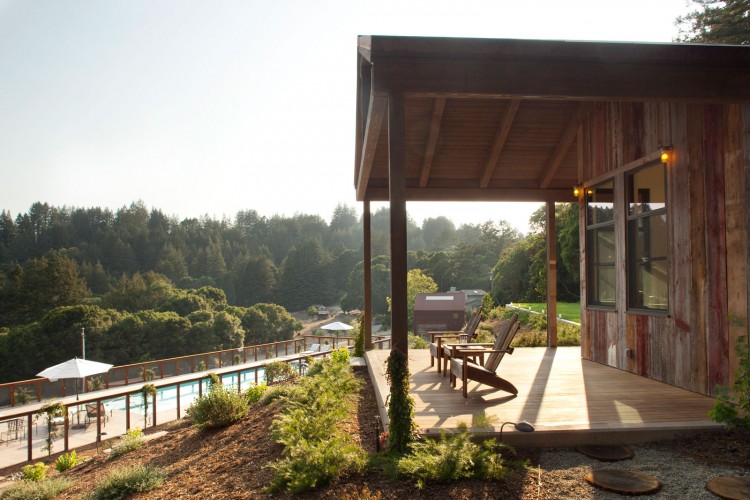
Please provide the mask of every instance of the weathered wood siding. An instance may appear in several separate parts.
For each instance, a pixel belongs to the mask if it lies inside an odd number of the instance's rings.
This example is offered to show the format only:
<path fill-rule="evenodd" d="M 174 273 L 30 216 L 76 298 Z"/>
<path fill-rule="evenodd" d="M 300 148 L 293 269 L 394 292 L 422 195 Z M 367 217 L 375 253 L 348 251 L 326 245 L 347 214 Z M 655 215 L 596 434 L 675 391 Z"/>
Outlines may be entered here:
<path fill-rule="evenodd" d="M 597 103 L 579 131 L 579 170 L 583 182 L 597 178 L 658 150 L 662 145 L 674 145 L 673 158 L 667 169 L 669 248 L 669 315 L 645 315 L 627 311 L 625 178 L 622 173 L 615 176 L 617 305 L 615 311 L 585 309 L 582 320 L 582 353 L 585 358 L 704 394 L 715 394 L 717 384 L 727 384 L 733 380 L 738 364 L 734 346 L 740 336 L 748 337 L 750 258 L 748 254 L 750 215 L 750 105 L 713 105 L 649 103 Z M 582 297 L 586 297 L 585 247 L 581 254 Z M 585 243 L 585 211 L 581 203 L 581 241 Z"/>

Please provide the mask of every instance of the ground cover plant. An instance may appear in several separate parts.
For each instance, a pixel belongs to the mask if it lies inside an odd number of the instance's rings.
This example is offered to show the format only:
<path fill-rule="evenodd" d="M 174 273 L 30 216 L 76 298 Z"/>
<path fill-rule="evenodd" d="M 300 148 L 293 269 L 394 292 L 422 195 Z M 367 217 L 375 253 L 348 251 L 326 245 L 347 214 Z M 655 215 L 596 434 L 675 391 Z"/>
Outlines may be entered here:
<path fill-rule="evenodd" d="M 461 423 L 458 428 L 458 433 L 450 435 L 443 431 L 438 439 L 423 439 L 410 443 L 408 453 L 398 459 L 395 465 L 399 475 L 415 479 L 418 488 L 422 489 L 428 484 L 436 482 L 443 483 L 472 478 L 484 480 L 496 480 L 505 477 L 509 472 L 511 466 L 518 468 L 522 465 L 517 462 L 507 462 L 504 455 L 513 454 L 510 448 L 494 439 L 483 440 L 479 444 L 472 442 L 466 423 Z"/>
<path fill-rule="evenodd" d="M 65 477 L 60 476 L 42 481 L 20 481 L 9 488 L 0 492 L 0 499 L 5 500 L 44 500 L 54 498 L 72 486 L 73 481 Z"/>
<path fill-rule="evenodd" d="M 738 428 L 750 430 L 750 347 L 745 336 L 739 336 L 735 347 L 739 360 L 739 365 L 734 384 L 729 387 L 720 387 L 714 409 L 708 414 L 712 419 L 723 424 L 729 429 Z"/>
<path fill-rule="evenodd" d="M 63 454 L 58 457 L 55 463 L 55 467 L 58 472 L 63 472 L 73 467 L 78 464 L 82 461 L 77 455 L 76 451 L 74 450 L 69 453 Z"/>
<path fill-rule="evenodd" d="M 508 318 L 518 313 L 518 320 L 522 327 L 516 334 L 511 345 L 514 347 L 545 347 L 547 336 L 546 332 L 547 326 L 546 317 L 541 314 L 533 314 L 527 311 L 499 306 L 490 311 L 488 315 L 491 319 Z M 557 323 L 557 346 L 580 346 L 580 327 L 562 323 Z"/>
<path fill-rule="evenodd" d="M 133 495 L 146 492 L 154 489 L 162 485 L 164 481 L 164 475 L 157 467 L 139 465 L 135 466 L 113 469 L 96 488 L 90 497 L 91 500 L 118 499 L 128 498 Z"/>
<path fill-rule="evenodd" d="M 115 445 L 113 445 L 110 453 L 110 457 L 113 458 L 123 455 L 140 447 L 144 444 L 145 440 L 141 429 L 137 427 L 127 430 L 125 435 L 121 436 Z"/>
<path fill-rule="evenodd" d="M 234 386 L 224 386 L 218 381 L 209 384 L 209 390 L 188 407 L 187 413 L 195 425 L 202 429 L 206 429 L 226 426 L 236 422 L 248 415 L 249 401 L 247 396 L 238 392 Z"/>
<path fill-rule="evenodd" d="M 353 398 L 360 387 L 349 366 L 349 354 L 346 347 L 333 352 L 330 358 L 314 362 L 307 374 L 296 385 L 299 389 L 282 394 L 283 410 L 272 426 L 272 434 L 275 440 L 284 446 L 283 457 L 270 465 L 275 472 L 270 490 L 274 493 L 284 489 L 291 493 L 300 493 L 326 484 L 349 473 L 362 471 L 366 462 L 366 454 L 350 435 L 337 430 L 340 423 L 348 414 Z"/>

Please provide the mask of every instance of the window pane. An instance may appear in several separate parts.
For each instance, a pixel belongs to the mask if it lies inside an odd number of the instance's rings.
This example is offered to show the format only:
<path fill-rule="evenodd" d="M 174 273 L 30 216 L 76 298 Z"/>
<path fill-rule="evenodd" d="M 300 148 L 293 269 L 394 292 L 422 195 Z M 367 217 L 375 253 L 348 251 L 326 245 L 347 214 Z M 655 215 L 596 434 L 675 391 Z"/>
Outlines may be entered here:
<path fill-rule="evenodd" d="M 614 306 L 615 302 L 615 267 L 613 266 L 598 266 L 598 275 L 596 291 L 597 291 L 596 303 L 603 305 L 609 305 Z"/>
<path fill-rule="evenodd" d="M 615 259 L 615 251 L 614 230 L 614 226 L 609 226 L 593 230 L 595 240 L 594 243 L 595 261 L 597 264 L 606 263 L 613 263 Z"/>
<path fill-rule="evenodd" d="M 587 205 L 587 225 L 593 225 L 614 221 L 614 199 L 613 182 L 610 181 L 587 189 L 586 197 Z"/>
<path fill-rule="evenodd" d="M 629 291 L 630 307 L 667 310 L 668 285 L 667 262 L 667 247 L 666 214 L 660 214 L 636 219 L 628 221 L 629 251 Z"/>
<path fill-rule="evenodd" d="M 629 177 L 628 188 L 628 199 L 629 215 L 634 215 L 650 211 L 658 210 L 666 207 L 665 171 L 662 163 L 641 170 Z"/>

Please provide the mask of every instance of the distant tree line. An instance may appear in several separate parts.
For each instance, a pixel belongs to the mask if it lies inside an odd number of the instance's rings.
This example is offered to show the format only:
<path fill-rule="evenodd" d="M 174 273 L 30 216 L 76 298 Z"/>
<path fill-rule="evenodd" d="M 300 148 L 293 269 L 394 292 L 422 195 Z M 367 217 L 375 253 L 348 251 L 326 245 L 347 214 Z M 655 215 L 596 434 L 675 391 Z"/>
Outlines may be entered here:
<path fill-rule="evenodd" d="M 297 214 L 291 217 L 263 217 L 253 210 L 239 212 L 233 221 L 208 218 L 178 220 L 137 202 L 113 212 L 102 208 L 59 208 L 36 202 L 29 211 L 14 218 L 6 211 L 0 212 L 0 359 L 4 367 L 0 372 L 15 371 L 5 358 L 25 352 L 32 358 L 46 359 L 41 344 L 70 345 L 70 356 L 78 352 L 77 332 L 84 323 L 64 323 L 53 340 L 49 324 L 58 325 L 58 316 L 70 317 L 72 310 L 111 324 L 97 327 L 113 346 L 136 339 L 137 347 L 102 348 L 100 360 L 125 363 L 287 338 L 292 330 L 277 327 L 288 310 L 302 310 L 312 304 L 340 304 L 344 310 L 363 309 L 362 223 L 354 208 L 339 204 L 328 223 L 318 215 Z M 545 296 L 544 207 L 531 218 L 531 233 L 525 237 L 504 221 L 456 226 L 446 217 L 427 218 L 420 227 L 408 220 L 408 269 L 418 270 L 436 284 L 438 291 L 491 288 L 496 302 L 539 300 Z M 558 295 L 561 300 L 578 300 L 578 206 L 558 205 Z M 389 210 L 381 209 L 372 214 L 373 313 L 387 316 L 390 290 Z M 272 303 L 278 306 L 261 331 L 245 312 L 258 305 L 267 317 Z M 147 329 L 170 341 L 141 340 Z"/>

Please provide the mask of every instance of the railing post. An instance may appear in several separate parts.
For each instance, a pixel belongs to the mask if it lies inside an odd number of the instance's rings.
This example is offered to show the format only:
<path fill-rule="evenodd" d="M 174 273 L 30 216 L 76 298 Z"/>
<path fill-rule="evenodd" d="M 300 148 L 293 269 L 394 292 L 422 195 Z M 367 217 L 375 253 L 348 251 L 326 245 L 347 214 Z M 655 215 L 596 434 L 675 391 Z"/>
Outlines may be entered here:
<path fill-rule="evenodd" d="M 153 415 L 152 422 L 152 426 L 156 426 L 157 424 L 157 390 L 152 396 L 152 406 L 153 410 L 152 411 Z"/>
<path fill-rule="evenodd" d="M 32 446 L 32 415 L 30 412 L 27 417 L 27 427 L 28 431 L 27 438 L 27 460 L 30 461 L 33 459 Z"/>
<path fill-rule="evenodd" d="M 129 393 L 125 395 L 126 425 L 126 431 L 131 429 L 130 428 L 130 411 L 131 413 L 130 404 L 130 395 Z"/>

